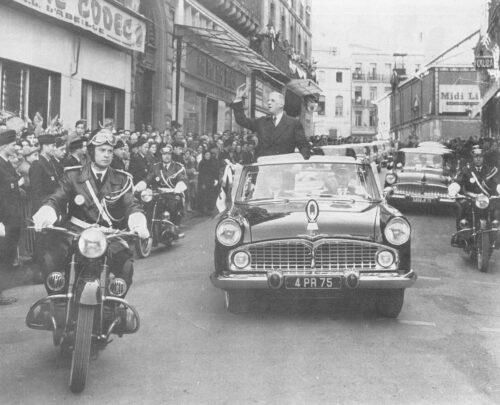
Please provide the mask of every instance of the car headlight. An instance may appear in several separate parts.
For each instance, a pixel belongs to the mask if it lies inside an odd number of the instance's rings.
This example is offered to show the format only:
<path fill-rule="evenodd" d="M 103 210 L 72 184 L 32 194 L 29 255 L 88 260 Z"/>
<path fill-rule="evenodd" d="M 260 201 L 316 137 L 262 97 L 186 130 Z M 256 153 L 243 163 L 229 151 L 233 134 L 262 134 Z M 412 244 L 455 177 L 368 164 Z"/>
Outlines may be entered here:
<path fill-rule="evenodd" d="M 457 183 L 451 183 L 448 187 L 448 195 L 452 197 L 455 197 L 458 193 L 460 190 L 460 185 Z"/>
<path fill-rule="evenodd" d="M 232 219 L 225 219 L 217 225 L 216 232 L 216 238 L 222 245 L 227 246 L 233 246 L 238 243 L 241 238 L 242 232 L 240 225 L 236 221 Z"/>
<path fill-rule="evenodd" d="M 477 196 L 475 202 L 476 206 L 480 209 L 486 209 L 489 205 L 489 199 L 486 195 L 482 194 Z"/>
<path fill-rule="evenodd" d="M 382 250 L 377 253 L 376 258 L 377 263 L 381 266 L 385 268 L 389 267 L 393 264 L 395 259 L 394 255 L 391 251 L 387 250 Z"/>
<path fill-rule="evenodd" d="M 153 196 L 153 191 L 150 189 L 146 189 L 141 192 L 141 200 L 146 203 L 148 203 L 152 200 Z"/>
<path fill-rule="evenodd" d="M 388 173 L 386 176 L 385 180 L 387 184 L 391 185 L 395 183 L 397 179 L 396 175 L 393 173 Z"/>
<path fill-rule="evenodd" d="M 65 275 L 59 272 L 51 272 L 47 277 L 46 282 L 47 288 L 54 292 L 56 292 L 62 290 L 65 284 Z"/>
<path fill-rule="evenodd" d="M 96 258 L 102 256 L 106 252 L 107 246 L 107 241 L 105 236 L 103 232 L 95 228 L 88 228 L 81 233 L 80 238 L 78 242 L 78 246 L 80 251 L 82 255 L 88 258 Z"/>
<path fill-rule="evenodd" d="M 384 234 L 388 242 L 394 245 L 401 245 L 405 243 L 409 240 L 411 231 L 409 223 L 404 219 L 400 217 L 397 217 L 390 220 L 386 226 L 384 232 Z"/>
<path fill-rule="evenodd" d="M 237 251 L 233 256 L 232 260 L 234 264 L 237 268 L 242 269 L 246 268 L 250 263 L 250 255 L 248 252 L 244 251 Z"/>

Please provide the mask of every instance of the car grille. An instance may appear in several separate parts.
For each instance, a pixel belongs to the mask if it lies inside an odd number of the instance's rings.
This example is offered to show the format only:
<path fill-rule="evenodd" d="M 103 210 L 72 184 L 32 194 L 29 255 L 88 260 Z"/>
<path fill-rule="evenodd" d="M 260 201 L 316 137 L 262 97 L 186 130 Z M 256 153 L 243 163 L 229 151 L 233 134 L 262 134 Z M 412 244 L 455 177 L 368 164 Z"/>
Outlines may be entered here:
<path fill-rule="evenodd" d="M 279 241 L 265 242 L 250 245 L 247 249 L 251 255 L 251 269 L 265 271 L 275 269 L 285 269 L 289 271 L 305 271 L 312 270 L 335 271 L 342 271 L 346 269 L 374 269 L 378 267 L 375 256 L 380 247 L 376 244 L 345 240 L 334 239 L 315 242 L 310 242 L 302 240 Z"/>
<path fill-rule="evenodd" d="M 423 196 L 434 197 L 447 197 L 448 194 L 446 186 L 439 186 L 424 184 L 397 184 L 395 187 L 395 192 L 407 195 Z"/>

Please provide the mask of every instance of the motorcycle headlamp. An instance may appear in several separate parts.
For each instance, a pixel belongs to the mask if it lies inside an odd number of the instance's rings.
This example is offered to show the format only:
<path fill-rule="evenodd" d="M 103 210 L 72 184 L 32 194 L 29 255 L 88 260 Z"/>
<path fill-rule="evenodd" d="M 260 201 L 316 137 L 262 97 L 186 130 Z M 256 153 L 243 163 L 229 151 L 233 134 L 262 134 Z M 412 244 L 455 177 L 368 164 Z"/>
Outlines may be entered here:
<path fill-rule="evenodd" d="M 480 209 L 484 209 L 488 208 L 489 204 L 489 199 L 486 195 L 482 194 L 478 196 L 477 197 L 475 201 L 476 206 Z"/>
<path fill-rule="evenodd" d="M 121 278 L 115 278 L 110 281 L 108 289 L 111 295 L 119 297 L 124 295 L 126 293 L 127 289 L 127 285 L 125 281 Z"/>
<path fill-rule="evenodd" d="M 395 183 L 397 179 L 396 175 L 393 173 L 388 173 L 385 179 L 387 184 L 391 185 Z"/>
<path fill-rule="evenodd" d="M 164 211 L 162 215 L 163 219 L 166 220 L 170 220 L 170 218 L 171 216 L 169 211 Z"/>
<path fill-rule="evenodd" d="M 233 219 L 228 219 L 223 220 L 219 223 L 216 229 L 216 238 L 222 245 L 227 246 L 233 246 L 237 244 L 240 240 L 242 235 L 242 231 L 240 225 Z"/>
<path fill-rule="evenodd" d="M 103 232 L 95 228 L 88 228 L 82 232 L 78 241 L 78 247 L 82 255 L 88 258 L 97 258 L 101 256 L 106 252 L 107 246 L 107 241 L 105 236 Z"/>
<path fill-rule="evenodd" d="M 146 203 L 148 203 L 152 201 L 153 197 L 153 191 L 150 189 L 146 189 L 141 192 L 141 200 Z"/>
<path fill-rule="evenodd" d="M 384 234 L 388 242 L 394 245 L 401 245 L 405 243 L 409 240 L 411 231 L 409 223 L 404 219 L 399 217 L 395 217 L 389 221 L 384 230 Z"/>

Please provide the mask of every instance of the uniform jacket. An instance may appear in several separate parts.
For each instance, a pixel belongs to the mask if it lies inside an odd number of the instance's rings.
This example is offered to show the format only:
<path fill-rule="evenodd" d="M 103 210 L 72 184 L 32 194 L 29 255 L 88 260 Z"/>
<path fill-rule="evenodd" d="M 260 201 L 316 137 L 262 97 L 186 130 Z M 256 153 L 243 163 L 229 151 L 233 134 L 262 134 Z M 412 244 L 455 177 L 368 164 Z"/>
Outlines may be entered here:
<path fill-rule="evenodd" d="M 306 138 L 302 124 L 298 120 L 287 116 L 284 112 L 279 124 L 275 126 L 271 117 L 267 116 L 254 119 L 247 118 L 244 113 L 243 102 L 238 102 L 230 104 L 233 109 L 236 122 L 241 126 L 249 129 L 257 134 L 258 144 L 255 149 L 256 157 L 289 153 L 293 153 L 296 147 L 307 160 L 310 156 L 310 146 Z"/>
<path fill-rule="evenodd" d="M 461 187 L 463 192 L 477 193 L 475 194 L 483 193 L 483 188 L 488 194 L 492 194 L 496 195 L 496 186 L 498 183 L 497 179 L 498 173 L 498 168 L 483 164 L 480 171 L 469 163 L 461 169 L 455 180 Z M 476 182 L 476 178 L 480 183 Z"/>
<path fill-rule="evenodd" d="M 129 167 L 129 172 L 133 177 L 134 184 L 137 184 L 138 182 L 146 179 L 148 175 L 148 170 L 149 166 L 146 157 L 138 153 L 131 156 Z"/>
<path fill-rule="evenodd" d="M 6 225 L 17 226 L 22 224 L 22 220 L 20 207 L 21 193 L 19 186 L 19 181 L 21 177 L 9 161 L 7 161 L 0 157 L 0 222 L 2 222 Z"/>
<path fill-rule="evenodd" d="M 58 174 L 58 179 L 62 178 L 62 176 L 64 172 L 64 167 L 63 160 L 60 161 L 55 158 L 52 158 L 52 161 L 56 170 L 57 176 Z M 78 164 L 80 164 L 79 162 Z"/>
<path fill-rule="evenodd" d="M 87 162 L 85 165 L 76 167 L 66 170 L 62 179 L 60 187 L 51 195 L 45 200 L 44 204 L 48 205 L 55 209 L 58 215 L 64 215 L 68 203 L 68 215 L 92 224 L 97 223 L 104 226 L 109 226 L 107 222 L 102 218 L 98 209 L 86 184 L 87 179 L 100 202 L 118 195 L 122 191 L 130 184 L 131 179 L 128 173 L 108 167 L 107 171 L 100 188 L 97 186 L 96 181 L 92 172 L 90 162 Z M 138 203 L 133 194 L 131 186 L 118 200 L 107 204 L 108 210 L 112 220 L 113 227 L 121 227 L 128 219 L 129 215 L 135 212 L 142 212 Z"/>
<path fill-rule="evenodd" d="M 83 163 L 74 156 L 75 155 L 69 154 L 62 162 L 64 168 L 69 167 L 77 166 L 82 164 Z"/>
<path fill-rule="evenodd" d="M 174 188 L 179 181 L 183 181 L 187 183 L 187 175 L 184 166 L 177 162 L 172 161 L 167 170 L 165 167 L 165 163 L 161 162 L 156 164 L 152 167 L 151 172 L 147 178 L 147 183 L 154 188 L 159 187 L 167 187 Z"/>
<path fill-rule="evenodd" d="M 59 185 L 59 176 L 55 165 L 52 160 L 47 160 L 44 156 L 40 155 L 38 160 L 35 160 L 32 164 L 29 170 L 30 183 L 32 194 L 33 209 L 35 213 L 41 205 L 43 200 L 57 189 Z"/>

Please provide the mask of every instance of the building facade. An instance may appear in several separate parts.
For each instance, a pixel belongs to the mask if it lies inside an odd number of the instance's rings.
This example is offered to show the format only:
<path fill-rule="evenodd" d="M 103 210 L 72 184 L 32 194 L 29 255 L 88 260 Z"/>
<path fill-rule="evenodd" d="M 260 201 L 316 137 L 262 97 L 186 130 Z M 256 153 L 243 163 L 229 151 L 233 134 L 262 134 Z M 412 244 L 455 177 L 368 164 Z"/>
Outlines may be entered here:
<path fill-rule="evenodd" d="M 479 40 L 474 50 L 475 64 L 477 71 L 477 78 L 479 83 L 481 100 L 477 108 L 473 110 L 473 115 L 480 114 L 481 120 L 481 136 L 500 139 L 500 101 L 498 97 L 500 90 L 500 0 L 491 0 L 486 6 L 487 8 L 484 14 L 484 21 L 481 22 L 482 28 L 480 33 Z"/>
<path fill-rule="evenodd" d="M 480 132 L 480 119 L 472 116 L 472 110 L 480 103 L 479 86 L 477 82 L 475 69 L 470 67 L 456 67 L 434 66 L 422 72 L 417 76 L 398 84 L 395 83 L 393 92 L 391 94 L 391 130 L 398 141 L 405 143 L 412 140 L 419 141 L 444 141 L 456 138 L 468 139 L 471 135 L 478 136 Z"/>
<path fill-rule="evenodd" d="M 310 48 L 311 34 L 307 26 L 310 22 L 310 9 L 304 1 L 285 1 L 253 0 L 244 1 L 222 0 L 178 0 L 175 17 L 176 25 L 174 34 L 176 46 L 174 100 L 174 119 L 183 125 L 184 130 L 198 134 L 221 132 L 225 130 L 240 130 L 234 121 L 229 104 L 234 98 L 238 86 L 245 84 L 249 90 L 249 97 L 246 101 L 247 114 L 254 118 L 267 113 L 266 102 L 270 92 L 277 91 L 285 95 L 285 109 L 288 114 L 300 118 L 308 133 L 312 133 L 312 109 L 309 105 L 315 101 L 319 90 L 312 77 L 312 65 L 310 61 Z M 290 46 L 291 40 L 297 48 Z"/>
<path fill-rule="evenodd" d="M 95 128 L 107 118 L 113 118 L 118 127 L 128 126 L 131 121 L 131 82 L 133 53 L 144 53 L 146 26 L 144 17 L 134 10 L 114 1 L 99 0 L 94 3 L 92 10 L 89 3 L 66 2 L 54 2 L 47 0 L 32 2 L 14 0 L 5 5 L 0 5 L 0 70 L 2 79 L 0 83 L 0 108 L 33 120 L 37 113 L 43 118 L 45 125 L 57 116 L 71 127 L 77 119 L 86 118 L 90 127 Z"/>

